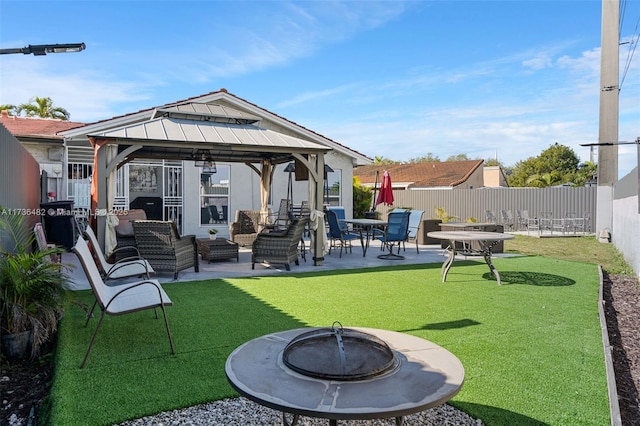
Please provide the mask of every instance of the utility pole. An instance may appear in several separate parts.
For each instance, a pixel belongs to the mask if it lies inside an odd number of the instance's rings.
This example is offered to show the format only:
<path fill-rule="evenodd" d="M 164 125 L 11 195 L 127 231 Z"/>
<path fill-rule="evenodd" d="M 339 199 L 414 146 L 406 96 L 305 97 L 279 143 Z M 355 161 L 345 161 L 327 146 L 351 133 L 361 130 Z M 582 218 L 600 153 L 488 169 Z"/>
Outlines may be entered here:
<path fill-rule="evenodd" d="M 618 170 L 618 153 L 619 89 L 619 0 L 602 0 L 601 43 L 601 64 L 600 87 L 599 120 L 598 174 L 597 193 L 596 232 L 608 229 L 612 233 L 613 186 L 617 180 Z"/>

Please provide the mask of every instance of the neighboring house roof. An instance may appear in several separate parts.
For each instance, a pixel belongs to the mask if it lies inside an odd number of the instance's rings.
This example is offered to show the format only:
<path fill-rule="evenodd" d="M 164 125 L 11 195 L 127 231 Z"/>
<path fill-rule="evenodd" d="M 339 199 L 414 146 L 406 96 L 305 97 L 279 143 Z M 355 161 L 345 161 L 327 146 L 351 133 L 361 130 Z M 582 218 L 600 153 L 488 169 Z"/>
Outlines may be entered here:
<path fill-rule="evenodd" d="M 354 177 L 358 177 L 362 185 L 374 185 L 376 177 L 376 172 L 379 172 L 378 183 L 380 184 L 383 172 L 388 171 L 391 176 L 392 186 L 395 187 L 413 188 L 454 187 L 463 183 L 483 164 L 483 160 L 470 160 L 466 161 L 433 162 L 402 164 L 374 165 L 364 166 L 360 166 L 354 169 Z"/>
<path fill-rule="evenodd" d="M 13 136 L 23 138 L 56 140 L 62 142 L 63 137 L 57 134 L 58 132 L 65 131 L 70 129 L 84 126 L 84 123 L 74 122 L 55 119 L 46 119 L 25 117 L 9 116 L 7 111 L 3 110 L 0 116 L 0 121 Z"/>
<path fill-rule="evenodd" d="M 223 101 L 245 111 L 252 117 L 266 119 L 285 129 L 297 133 L 291 136 L 297 137 L 301 134 L 311 141 L 325 145 L 353 158 L 355 164 L 370 164 L 372 159 L 363 154 L 278 115 L 244 99 L 230 93 L 224 88 L 216 91 L 155 107 L 87 124 L 86 128 L 64 132 L 64 136 L 72 142 L 76 140 L 83 140 L 87 134 L 99 133 L 111 128 L 128 126 L 135 122 L 146 121 L 150 119 L 157 110 L 189 104 L 214 104 Z M 259 122 L 257 126 L 264 127 Z"/>

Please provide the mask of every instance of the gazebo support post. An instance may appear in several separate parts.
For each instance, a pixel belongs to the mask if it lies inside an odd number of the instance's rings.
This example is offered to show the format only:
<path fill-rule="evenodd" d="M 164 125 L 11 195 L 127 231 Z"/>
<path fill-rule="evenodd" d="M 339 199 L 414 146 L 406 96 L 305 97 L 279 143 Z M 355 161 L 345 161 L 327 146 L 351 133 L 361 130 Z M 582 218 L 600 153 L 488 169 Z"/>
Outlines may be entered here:
<path fill-rule="evenodd" d="M 309 191 L 311 192 L 315 192 L 314 196 L 315 198 L 315 209 L 321 211 L 323 210 L 324 196 L 324 169 L 325 163 L 323 154 L 315 155 L 315 173 L 309 173 L 315 181 L 308 184 L 315 186 L 315 191 Z M 314 244 L 313 250 L 314 256 L 313 255 L 314 266 L 322 266 L 324 259 L 324 249 L 323 244 L 324 238 L 318 236 L 319 230 L 325 228 L 318 228 L 312 232 L 314 232 L 313 244 Z"/>
<path fill-rule="evenodd" d="M 94 173 L 92 185 L 93 194 L 92 195 L 92 210 L 89 214 L 94 216 L 96 229 L 95 229 L 98 240 L 104 249 L 106 222 L 106 215 L 108 207 L 107 180 L 108 173 L 107 171 L 108 165 L 106 149 L 102 149 L 107 141 L 91 137 L 89 138 L 94 148 L 94 153 L 95 157 L 94 162 Z"/>

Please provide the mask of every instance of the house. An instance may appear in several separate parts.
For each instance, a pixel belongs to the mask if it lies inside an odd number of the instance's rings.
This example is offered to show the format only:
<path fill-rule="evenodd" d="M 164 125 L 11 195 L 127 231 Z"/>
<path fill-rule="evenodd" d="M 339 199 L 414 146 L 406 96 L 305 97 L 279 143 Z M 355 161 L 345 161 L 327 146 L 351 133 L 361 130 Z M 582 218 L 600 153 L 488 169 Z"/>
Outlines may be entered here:
<path fill-rule="evenodd" d="M 79 172 L 69 170 L 68 173 L 63 173 L 66 153 L 63 137 L 57 134 L 59 132 L 83 126 L 83 123 L 53 119 L 45 119 L 9 116 L 7 111 L 3 110 L 0 114 L 0 122 L 12 135 L 18 139 L 39 164 L 41 172 L 45 178 L 43 192 L 50 194 L 53 199 L 64 195 L 68 174 L 73 174 Z M 93 159 L 86 157 L 84 161 L 91 163 Z M 84 200 L 88 202 L 88 193 Z"/>
<path fill-rule="evenodd" d="M 217 228 L 222 236 L 228 235 L 228 223 L 233 221 L 235 210 L 261 209 L 261 178 L 257 172 L 260 166 L 253 158 L 228 157 L 233 149 L 223 151 L 205 150 L 185 149 L 177 146 L 172 149 L 164 147 L 162 155 L 158 154 L 160 142 L 148 129 L 170 115 L 173 122 L 180 122 L 181 137 L 188 137 L 187 131 L 195 131 L 197 126 L 185 127 L 194 116 L 202 123 L 217 121 L 227 128 L 214 130 L 225 132 L 221 137 L 234 138 L 267 137 L 285 144 L 290 143 L 323 147 L 326 166 L 326 192 L 324 204 L 343 205 L 351 212 L 353 166 L 371 163 L 371 158 L 222 89 L 210 93 L 87 124 L 77 123 L 50 132 L 48 142 L 55 142 L 58 149 L 62 147 L 61 160 L 58 165 L 68 173 L 62 173 L 57 198 L 73 200 L 75 208 L 90 208 L 90 189 L 94 172 L 94 148 L 89 139 L 101 138 L 114 141 L 147 138 L 148 147 L 156 146 L 145 159 L 142 147 L 130 148 L 128 157 L 118 164 L 112 200 L 109 200 L 109 209 L 144 208 L 149 218 L 176 221 L 182 233 L 205 236 L 210 228 Z M 269 205 L 276 211 L 281 199 L 290 197 L 295 204 L 309 199 L 309 183 L 302 167 L 296 167 L 295 174 L 285 171 L 288 164 L 275 162 L 271 174 Z M 25 135 L 17 129 L 13 134 L 21 141 Z M 281 149 L 270 148 L 275 157 Z M 220 161 L 220 157 L 235 161 Z M 259 141 L 266 146 L 269 140 Z M 130 155 L 138 148 L 137 155 Z M 291 149 L 284 153 L 291 156 Z"/>
<path fill-rule="evenodd" d="M 485 187 L 508 187 L 507 179 L 505 174 L 503 170 L 500 166 L 484 166 L 483 169 L 483 179 Z"/>
<path fill-rule="evenodd" d="M 465 161 L 435 162 L 358 166 L 354 171 L 354 176 L 358 177 L 363 186 L 373 186 L 377 179 L 378 185 L 384 171 L 388 171 L 390 175 L 393 189 L 402 190 L 443 189 L 470 189 L 484 187 L 483 160 L 467 160 Z"/>

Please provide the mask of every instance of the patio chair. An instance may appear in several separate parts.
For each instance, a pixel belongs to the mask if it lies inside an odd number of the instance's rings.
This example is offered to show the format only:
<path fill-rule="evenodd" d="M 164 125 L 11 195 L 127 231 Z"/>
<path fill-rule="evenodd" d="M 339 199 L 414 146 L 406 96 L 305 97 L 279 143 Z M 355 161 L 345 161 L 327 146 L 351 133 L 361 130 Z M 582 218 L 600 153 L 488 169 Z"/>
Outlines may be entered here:
<path fill-rule="evenodd" d="M 54 244 L 47 242 L 44 229 L 41 223 L 36 223 L 33 230 L 39 250 L 43 251 L 53 249 L 58 247 Z M 58 253 L 52 253 L 48 256 L 51 263 L 61 263 L 61 255 Z"/>
<path fill-rule="evenodd" d="M 405 258 L 399 255 L 400 246 L 407 240 L 408 233 L 409 219 L 410 211 L 395 211 L 390 213 L 389 214 L 386 228 L 383 235 L 376 238 L 381 241 L 385 249 L 389 249 L 389 253 L 379 255 L 378 258 L 392 260 L 400 260 Z M 393 248 L 396 244 L 398 247 L 398 254 L 393 254 Z"/>
<path fill-rule="evenodd" d="M 413 210 L 413 209 L 409 211 L 409 217 L 408 230 L 407 241 L 414 240 L 416 245 L 416 250 L 419 255 L 418 236 L 419 228 L 421 224 L 424 211 L 420 210 Z M 404 247 L 404 241 L 403 244 Z"/>
<path fill-rule="evenodd" d="M 173 304 L 157 280 L 146 280 L 114 286 L 107 286 L 104 282 L 87 244 L 83 238 L 78 238 L 73 250 L 78 257 L 89 282 L 96 299 L 93 307 L 86 317 L 85 328 L 91 318 L 96 305 L 100 305 L 101 315 L 82 362 L 80 368 L 84 367 L 101 326 L 105 315 L 121 315 L 148 309 L 153 309 L 158 319 L 156 308 L 160 308 L 163 314 L 172 354 L 176 354 L 165 309 L 165 307 Z"/>
<path fill-rule="evenodd" d="M 350 254 L 352 251 L 352 246 L 351 242 L 353 239 L 360 238 L 358 235 L 352 234 L 345 228 L 345 229 L 340 228 L 337 211 L 330 209 L 328 209 L 326 213 L 327 219 L 329 226 L 329 231 L 328 233 L 330 238 L 329 253 L 331 255 L 331 250 L 339 245 L 340 249 L 339 257 L 341 257 L 343 249 L 346 251 L 348 247 Z"/>
<path fill-rule="evenodd" d="M 526 230 L 528 226 L 529 219 L 530 219 L 529 215 L 528 210 L 516 210 L 516 214 L 518 229 L 520 231 Z"/>
<path fill-rule="evenodd" d="M 175 280 L 177 279 L 179 271 L 192 267 L 199 273 L 198 254 L 195 235 L 180 236 L 173 221 L 140 220 L 133 222 L 133 226 L 136 243 L 140 256 L 147 260 L 156 272 L 161 271 L 173 272 Z"/>
<path fill-rule="evenodd" d="M 511 210 L 501 210 L 501 216 L 503 225 L 505 226 L 507 230 L 513 230 L 514 226 L 513 219 L 513 215 Z"/>
<path fill-rule="evenodd" d="M 150 274 L 156 273 L 149 262 L 139 256 L 125 257 L 114 263 L 109 263 L 103 254 L 95 234 L 90 226 L 87 226 L 84 232 L 84 234 L 90 245 L 97 263 L 102 270 L 101 275 L 105 280 L 114 279 L 119 279 L 131 277 L 143 277 L 150 278 Z M 124 247 L 123 250 L 131 250 L 131 247 Z"/>
<path fill-rule="evenodd" d="M 564 224 L 564 228 L 565 232 L 572 232 L 575 236 L 578 232 L 585 233 L 585 218 L 580 217 L 574 212 L 566 212 L 563 220 Z"/>
<path fill-rule="evenodd" d="M 200 208 L 201 212 L 201 214 L 200 218 L 201 224 L 207 224 L 211 223 L 211 214 L 208 206 L 206 206 Z"/>
<path fill-rule="evenodd" d="M 346 219 L 346 215 L 345 208 L 342 206 L 328 206 L 327 209 L 335 212 L 337 216 L 338 222 L 338 224 L 341 230 L 346 231 L 351 231 L 351 230 L 347 223 L 342 221 Z"/>
<path fill-rule="evenodd" d="M 485 210 L 485 216 L 486 222 L 497 224 L 497 219 L 493 211 L 489 210 Z"/>
<path fill-rule="evenodd" d="M 540 232 L 547 231 L 551 232 L 552 234 L 553 228 L 553 213 L 551 212 L 545 211 L 547 212 L 541 212 L 539 216 L 539 222 Z"/>
<path fill-rule="evenodd" d="M 216 205 L 210 205 L 209 208 L 210 212 L 210 216 L 214 224 L 215 223 L 221 223 L 224 221 L 223 220 L 218 209 Z"/>
<path fill-rule="evenodd" d="M 281 199 L 278 211 L 274 214 L 270 214 L 267 219 L 267 223 L 263 224 L 265 229 L 274 230 L 282 230 L 287 228 L 289 224 L 293 217 L 291 210 L 291 205 L 289 199 Z"/>
<path fill-rule="evenodd" d="M 117 215 L 119 222 L 115 228 L 117 245 L 114 251 L 110 256 L 110 260 L 118 261 L 126 257 L 137 256 L 139 257 L 139 253 L 136 247 L 136 243 L 132 223 L 135 220 L 146 220 L 147 216 L 145 210 L 141 209 L 131 209 L 126 211 L 126 215 Z"/>
<path fill-rule="evenodd" d="M 300 245 L 307 220 L 305 219 L 294 219 L 285 231 L 276 231 L 260 233 L 252 244 L 252 269 L 255 269 L 255 264 L 261 262 L 272 264 L 284 264 L 287 271 L 290 271 L 290 263 L 293 262 L 299 266 L 299 254 L 298 246 Z"/>
<path fill-rule="evenodd" d="M 229 230 L 230 240 L 242 246 L 251 246 L 262 229 L 261 220 L 262 213 L 258 210 L 236 210 L 235 221 L 229 224 Z"/>
<path fill-rule="evenodd" d="M 585 212 L 583 217 L 584 221 L 584 232 L 589 233 L 593 232 L 592 231 L 592 222 L 591 213 L 587 211 L 588 212 Z"/>
<path fill-rule="evenodd" d="M 89 219 L 89 210 L 86 208 L 75 208 L 73 211 L 75 231 L 77 235 L 82 235 L 82 234 L 88 225 Z"/>
<path fill-rule="evenodd" d="M 526 229 L 528 234 L 532 231 L 537 231 L 540 235 L 541 233 L 543 228 L 542 228 L 540 219 L 536 217 L 535 218 L 531 218 L 526 210 L 524 210 L 523 217 L 522 219 L 524 228 Z"/>

